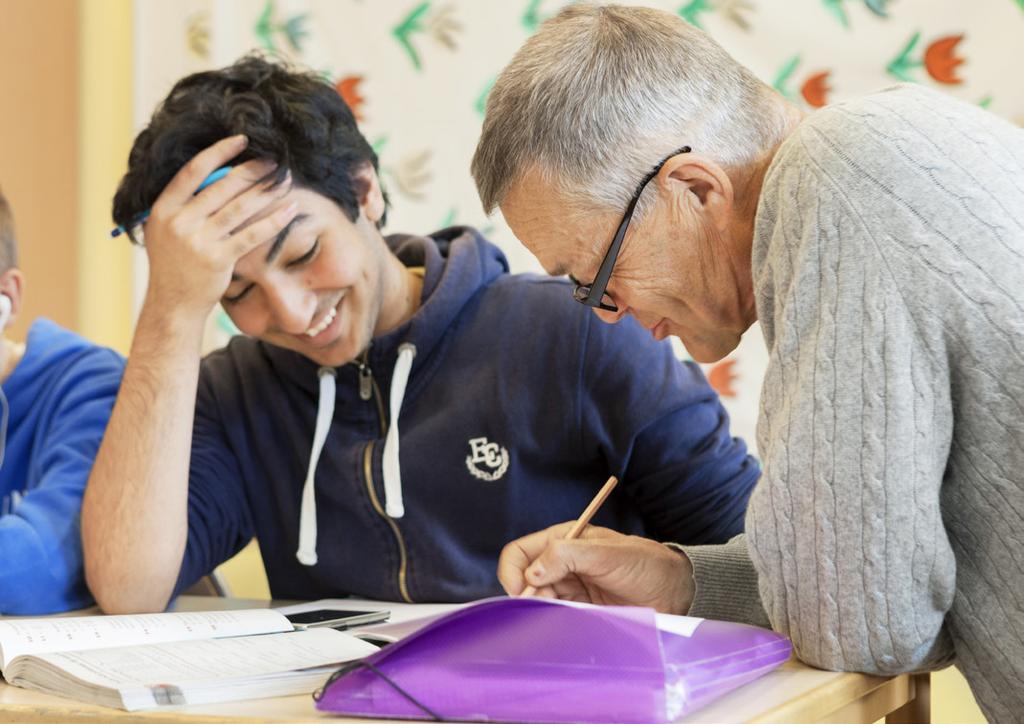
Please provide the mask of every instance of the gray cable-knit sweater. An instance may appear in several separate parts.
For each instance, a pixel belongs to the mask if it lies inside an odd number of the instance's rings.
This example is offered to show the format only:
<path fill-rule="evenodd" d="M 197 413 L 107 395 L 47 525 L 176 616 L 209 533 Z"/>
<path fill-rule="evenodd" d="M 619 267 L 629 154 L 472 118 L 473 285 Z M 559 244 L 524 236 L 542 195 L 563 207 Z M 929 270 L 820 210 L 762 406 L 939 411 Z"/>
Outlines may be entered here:
<path fill-rule="evenodd" d="M 921 87 L 900 86 L 813 113 L 780 148 L 766 176 L 756 220 L 752 262 L 757 306 L 770 356 L 763 389 L 758 437 L 765 472 L 749 504 L 746 535 L 726 545 L 685 548 L 694 565 L 697 591 L 691 614 L 769 624 L 791 637 L 800 659 L 818 667 L 886 674 L 940 667 L 955 657 L 988 718 L 999 723 L 1024 720 L 1024 132 L 986 112 Z"/>

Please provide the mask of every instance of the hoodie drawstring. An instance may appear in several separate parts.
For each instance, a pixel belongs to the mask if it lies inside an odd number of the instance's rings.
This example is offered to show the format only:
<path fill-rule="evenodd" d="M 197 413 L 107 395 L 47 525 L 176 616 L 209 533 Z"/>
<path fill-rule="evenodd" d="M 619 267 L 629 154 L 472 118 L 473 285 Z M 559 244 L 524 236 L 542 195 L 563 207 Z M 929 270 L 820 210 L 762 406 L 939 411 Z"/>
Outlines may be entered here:
<path fill-rule="evenodd" d="M 301 505 L 299 535 L 299 544 L 296 556 L 300 563 L 307 566 L 316 565 L 318 559 L 316 551 L 317 533 L 316 503 L 314 482 L 317 465 L 330 428 L 334 413 L 336 394 L 336 382 L 334 368 L 322 367 L 318 370 L 319 384 L 319 398 L 315 429 L 308 470 L 304 484 Z"/>
<path fill-rule="evenodd" d="M 385 500 L 385 511 L 392 518 L 400 518 L 404 516 L 404 509 L 399 452 L 399 417 L 413 361 L 416 354 L 416 347 L 408 342 L 399 347 L 397 360 L 393 372 L 391 388 L 389 417 L 390 423 L 383 452 L 383 473 Z"/>

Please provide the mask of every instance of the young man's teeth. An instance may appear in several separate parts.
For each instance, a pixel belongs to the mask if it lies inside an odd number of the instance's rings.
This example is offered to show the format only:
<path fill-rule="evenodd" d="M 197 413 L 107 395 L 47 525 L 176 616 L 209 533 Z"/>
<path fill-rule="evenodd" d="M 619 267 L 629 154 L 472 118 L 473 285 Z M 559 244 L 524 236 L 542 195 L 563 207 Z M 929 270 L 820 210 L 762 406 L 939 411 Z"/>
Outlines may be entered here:
<path fill-rule="evenodd" d="M 305 334 L 310 337 L 314 337 L 325 330 L 331 323 L 334 319 L 337 313 L 337 307 L 332 307 L 320 322 L 320 323 L 306 331 Z"/>

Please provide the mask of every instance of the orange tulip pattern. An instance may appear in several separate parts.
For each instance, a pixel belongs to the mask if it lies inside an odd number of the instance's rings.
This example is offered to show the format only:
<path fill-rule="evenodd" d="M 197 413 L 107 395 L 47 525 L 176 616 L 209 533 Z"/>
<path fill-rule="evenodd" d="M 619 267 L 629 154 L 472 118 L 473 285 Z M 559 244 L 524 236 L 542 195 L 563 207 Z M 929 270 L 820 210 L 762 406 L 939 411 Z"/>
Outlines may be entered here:
<path fill-rule="evenodd" d="M 931 43 L 925 51 L 924 64 L 927 71 L 932 78 L 939 82 L 949 84 L 959 84 L 964 81 L 954 74 L 958 66 L 966 60 L 956 54 L 956 47 L 965 36 L 961 34 L 941 38 Z"/>
<path fill-rule="evenodd" d="M 829 101 L 828 96 L 832 89 L 828 84 L 832 71 L 828 70 L 816 72 L 806 77 L 802 84 L 800 84 L 799 97 L 792 89 L 791 80 L 798 75 L 797 71 L 802 62 L 801 55 L 797 54 L 787 59 L 773 79 L 772 86 L 785 97 L 793 101 L 798 101 L 800 96 L 812 108 L 819 108 L 825 106 Z"/>
<path fill-rule="evenodd" d="M 823 71 L 812 75 L 806 79 L 801 88 L 801 94 L 807 103 L 811 106 L 817 108 L 823 107 L 828 101 L 827 96 L 831 89 L 828 84 L 828 79 L 830 75 L 830 71 Z"/>
<path fill-rule="evenodd" d="M 361 121 L 365 120 L 362 108 L 365 102 L 365 98 L 360 94 L 359 85 L 363 80 L 363 77 L 358 75 L 351 75 L 341 78 L 335 85 L 336 90 L 351 110 L 356 120 Z"/>
<path fill-rule="evenodd" d="M 734 382 L 738 379 L 734 369 L 735 359 L 727 359 L 713 366 L 707 376 L 709 384 L 722 398 L 732 398 L 736 397 L 736 392 L 733 386 Z"/>
<path fill-rule="evenodd" d="M 915 32 L 902 50 L 886 67 L 888 73 L 899 80 L 906 82 L 914 82 L 918 80 L 910 73 L 913 69 L 923 66 L 929 75 L 938 82 L 953 85 L 962 83 L 963 79 L 956 75 L 957 68 L 966 60 L 957 54 L 957 46 L 964 39 L 964 34 L 952 35 L 940 37 L 929 44 L 920 59 L 914 59 L 913 54 L 921 37 L 921 32 Z"/>

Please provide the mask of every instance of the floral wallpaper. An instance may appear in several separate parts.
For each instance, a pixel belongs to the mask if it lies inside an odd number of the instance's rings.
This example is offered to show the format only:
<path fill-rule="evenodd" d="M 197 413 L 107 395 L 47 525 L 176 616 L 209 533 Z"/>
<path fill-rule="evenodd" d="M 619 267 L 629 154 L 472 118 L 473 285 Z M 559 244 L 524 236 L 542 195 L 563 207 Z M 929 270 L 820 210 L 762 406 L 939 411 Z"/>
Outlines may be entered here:
<path fill-rule="evenodd" d="M 306 65 L 323 74 L 350 105 L 381 158 L 383 182 L 393 198 L 388 230 L 423 233 L 455 223 L 476 225 L 507 252 L 514 271 L 540 271 L 536 263 L 497 217 L 484 217 L 467 170 L 480 128 L 485 100 L 497 74 L 524 40 L 566 0 L 178 0 L 135 0 L 136 52 L 135 115 L 140 128 L 176 79 L 189 72 L 224 65 L 252 49 L 262 49 Z M 812 109 L 897 82 L 920 82 L 1024 123 L 1024 85 L 1015 75 L 1024 36 L 1024 0 L 745 0 L 660 0 L 640 3 L 669 11 L 700 27 L 794 103 Z M 756 325 L 729 358 L 705 369 L 733 417 L 733 429 L 753 446 L 760 382 L 767 355 Z M 210 321 L 210 344 L 220 343 L 233 329 L 221 313 Z M 144 286 L 144 259 L 136 274 Z"/>

